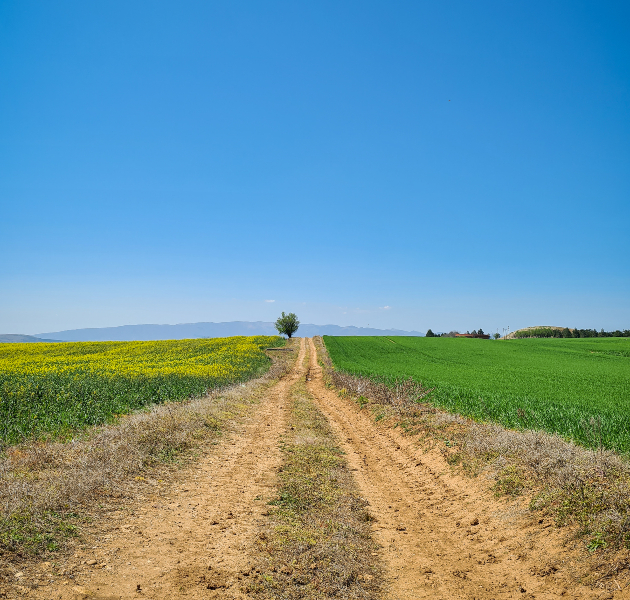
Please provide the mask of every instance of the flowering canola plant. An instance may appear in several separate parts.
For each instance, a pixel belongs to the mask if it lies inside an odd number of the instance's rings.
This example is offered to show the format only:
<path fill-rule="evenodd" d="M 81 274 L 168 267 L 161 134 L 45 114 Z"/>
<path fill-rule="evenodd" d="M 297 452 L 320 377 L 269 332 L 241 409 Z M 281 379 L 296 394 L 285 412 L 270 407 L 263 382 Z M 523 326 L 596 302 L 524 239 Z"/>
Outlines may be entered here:
<path fill-rule="evenodd" d="M 118 415 L 159 402 L 180 400 L 201 395 L 211 389 L 249 379 L 267 370 L 270 362 L 262 348 L 282 345 L 281 338 L 274 336 L 240 337 L 140 342 L 93 342 L 0 344 L 0 445 L 15 443 L 28 438 L 72 433 L 77 428 L 109 422 Z"/>

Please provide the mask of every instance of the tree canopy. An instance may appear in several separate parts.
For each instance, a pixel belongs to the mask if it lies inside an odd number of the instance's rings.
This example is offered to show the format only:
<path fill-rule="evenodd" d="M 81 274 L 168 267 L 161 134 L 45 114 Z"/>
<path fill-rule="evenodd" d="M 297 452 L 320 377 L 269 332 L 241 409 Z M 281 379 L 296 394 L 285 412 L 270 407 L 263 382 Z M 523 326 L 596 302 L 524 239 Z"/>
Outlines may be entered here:
<path fill-rule="evenodd" d="M 283 311 L 281 315 L 277 320 L 274 326 L 281 335 L 286 335 L 289 339 L 298 330 L 300 323 L 296 315 L 293 313 L 285 314 Z"/>

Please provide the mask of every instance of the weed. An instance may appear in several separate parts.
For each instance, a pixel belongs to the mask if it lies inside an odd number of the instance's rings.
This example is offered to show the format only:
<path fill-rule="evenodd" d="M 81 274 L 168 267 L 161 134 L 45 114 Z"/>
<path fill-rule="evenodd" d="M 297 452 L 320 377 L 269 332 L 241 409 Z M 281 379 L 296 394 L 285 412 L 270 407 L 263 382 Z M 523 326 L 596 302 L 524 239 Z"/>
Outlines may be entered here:
<path fill-rule="evenodd" d="M 602 533 L 598 532 L 591 538 L 587 545 L 588 552 L 593 552 L 599 549 L 606 547 L 606 542 Z"/>
<path fill-rule="evenodd" d="M 505 495 L 515 496 L 520 495 L 525 487 L 525 483 L 521 474 L 515 465 L 508 465 L 500 472 L 493 487 L 494 492 L 497 497 Z"/>
<path fill-rule="evenodd" d="M 65 514 L 50 511 L 46 511 L 40 514 L 36 520 L 32 514 L 26 511 L 13 513 L 8 517 L 0 520 L 0 547 L 10 551 L 28 554 L 37 554 L 43 551 L 53 552 L 59 549 L 59 545 L 69 538 L 77 537 L 76 514 L 69 512 Z"/>

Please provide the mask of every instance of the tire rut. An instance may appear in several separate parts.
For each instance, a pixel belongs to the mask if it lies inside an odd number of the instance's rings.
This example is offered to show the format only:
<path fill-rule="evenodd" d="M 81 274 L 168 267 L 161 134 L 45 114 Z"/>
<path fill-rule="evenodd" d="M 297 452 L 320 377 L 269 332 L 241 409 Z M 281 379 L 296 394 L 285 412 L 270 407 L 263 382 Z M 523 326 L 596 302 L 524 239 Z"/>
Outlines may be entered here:
<path fill-rule="evenodd" d="M 498 501 L 491 497 L 486 483 L 452 474 L 439 452 L 424 452 L 409 439 L 390 428 L 379 427 L 368 412 L 339 397 L 337 393 L 325 387 L 312 338 L 308 343 L 311 348 L 307 387 L 336 432 L 363 494 L 370 503 L 375 523 L 375 539 L 380 543 L 388 580 L 390 598 L 399 600 L 415 598 L 501 599 L 506 598 L 576 598 L 595 597 L 590 589 L 576 584 L 562 571 L 563 549 L 559 533 L 533 525 L 532 517 L 519 505 Z M 555 563 L 553 569 L 545 571 L 551 560 Z"/>

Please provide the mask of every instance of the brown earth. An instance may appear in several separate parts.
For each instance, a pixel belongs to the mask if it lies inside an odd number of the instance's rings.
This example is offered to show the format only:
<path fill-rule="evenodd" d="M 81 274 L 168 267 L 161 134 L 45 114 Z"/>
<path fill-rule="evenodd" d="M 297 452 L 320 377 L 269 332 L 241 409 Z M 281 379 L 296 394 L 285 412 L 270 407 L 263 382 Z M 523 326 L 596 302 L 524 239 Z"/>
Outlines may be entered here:
<path fill-rule="evenodd" d="M 575 582 L 576 557 L 567 551 L 559 531 L 534 517 L 521 502 L 494 499 L 488 481 L 463 477 L 453 473 L 438 450 L 426 451 L 396 430 L 374 422 L 370 414 L 325 387 L 312 340 L 302 339 L 298 358 L 291 374 L 279 381 L 233 435 L 227 436 L 179 475 L 177 488 L 150 502 L 140 502 L 118 522 L 96 523 L 101 532 L 95 547 L 81 550 L 66 562 L 66 576 L 51 581 L 49 565 L 41 563 L 39 581 L 25 582 L 9 591 L 25 597 L 55 600 L 141 598 L 246 598 L 247 580 L 254 575 L 256 560 L 255 540 L 264 522 L 267 502 L 273 497 L 282 458 L 278 443 L 285 428 L 290 387 L 306 374 L 308 389 L 336 432 L 363 496 L 368 500 L 387 580 L 387 597 L 396 600 L 423 598 L 460 599 L 549 598 L 630 598 L 628 591 L 594 591 Z M 308 353 L 310 357 L 308 374 L 302 364 Z"/>

